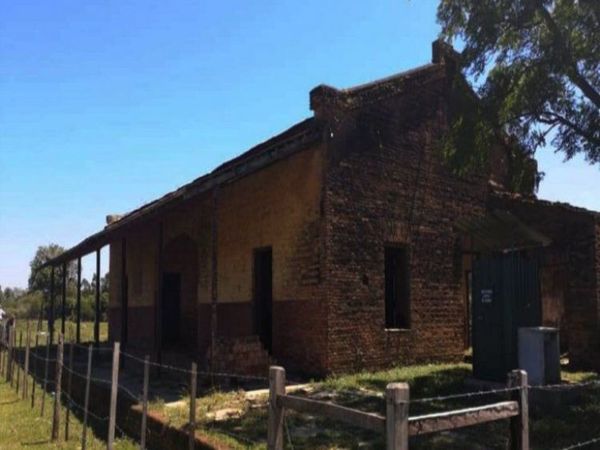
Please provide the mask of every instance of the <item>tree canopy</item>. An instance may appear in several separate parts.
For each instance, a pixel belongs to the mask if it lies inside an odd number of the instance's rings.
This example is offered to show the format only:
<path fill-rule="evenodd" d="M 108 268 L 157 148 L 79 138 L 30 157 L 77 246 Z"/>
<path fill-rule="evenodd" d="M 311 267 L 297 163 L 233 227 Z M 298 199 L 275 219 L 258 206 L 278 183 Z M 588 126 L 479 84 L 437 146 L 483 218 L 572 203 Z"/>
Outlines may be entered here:
<path fill-rule="evenodd" d="M 478 119 L 474 122 L 467 113 L 458 113 L 454 118 L 450 135 L 455 143 L 452 157 L 462 161 L 481 161 L 483 153 L 489 150 L 492 138 L 497 130 L 509 135 L 525 155 L 531 155 L 539 148 L 549 144 L 555 151 L 563 153 L 566 160 L 581 153 L 590 164 L 600 164 L 600 0 L 441 0 L 438 7 L 437 18 L 442 27 L 442 36 L 449 42 L 458 41 L 464 46 L 460 58 L 463 73 L 476 84 L 480 100 L 477 107 Z M 464 147 L 465 136 L 469 136 L 470 146 Z"/>
<path fill-rule="evenodd" d="M 28 285 L 29 291 L 40 291 L 47 295 L 50 291 L 51 279 L 51 273 L 52 269 L 48 267 L 41 269 L 41 266 L 49 260 L 58 256 L 64 252 L 64 248 L 56 244 L 50 244 L 46 246 L 39 246 L 33 259 L 30 263 L 31 270 Z M 70 262 L 67 266 L 67 279 L 71 280 L 76 277 L 76 266 L 75 262 Z M 57 290 L 62 280 L 62 267 L 55 268 L 55 286 Z"/>

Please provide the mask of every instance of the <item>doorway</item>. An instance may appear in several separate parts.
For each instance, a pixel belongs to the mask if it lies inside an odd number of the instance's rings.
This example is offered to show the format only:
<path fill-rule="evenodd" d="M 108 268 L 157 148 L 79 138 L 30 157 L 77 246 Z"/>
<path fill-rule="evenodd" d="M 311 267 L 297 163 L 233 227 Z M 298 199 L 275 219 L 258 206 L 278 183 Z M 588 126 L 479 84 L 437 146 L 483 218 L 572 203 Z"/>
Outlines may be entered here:
<path fill-rule="evenodd" d="M 178 273 L 166 272 L 163 274 L 162 287 L 162 346 L 172 346 L 179 343 L 180 335 L 181 293 L 181 275 Z"/>
<path fill-rule="evenodd" d="M 538 258 L 525 252 L 514 252 L 483 256 L 474 261 L 472 280 L 472 315 L 473 371 L 476 378 L 503 382 L 508 371 L 518 367 L 518 327 L 541 326 L 541 307 L 539 281 Z"/>
<path fill-rule="evenodd" d="M 260 249 L 254 250 L 254 291 L 253 295 L 254 317 L 254 329 L 266 350 L 270 353 L 272 349 L 272 311 L 273 307 L 272 290 L 272 249 L 269 247 Z"/>

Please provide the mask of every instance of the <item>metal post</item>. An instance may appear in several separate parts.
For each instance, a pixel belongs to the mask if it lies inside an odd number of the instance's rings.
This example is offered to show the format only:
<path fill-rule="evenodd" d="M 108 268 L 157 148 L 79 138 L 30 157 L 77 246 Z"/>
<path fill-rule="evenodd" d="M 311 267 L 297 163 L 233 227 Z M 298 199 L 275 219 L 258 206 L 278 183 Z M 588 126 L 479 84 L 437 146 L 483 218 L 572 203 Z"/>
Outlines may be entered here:
<path fill-rule="evenodd" d="M 70 405 L 72 393 L 72 383 L 73 361 L 73 348 L 74 346 L 71 337 L 71 341 L 69 345 L 69 354 L 68 361 L 69 359 L 68 365 L 69 369 L 67 379 L 67 390 L 68 402 L 69 404 L 66 410 L 65 425 L 65 440 L 67 441 L 69 438 L 69 429 L 70 409 L 71 405 Z"/>
<path fill-rule="evenodd" d="M 96 281 L 95 304 L 95 311 L 94 334 L 94 341 L 97 347 L 99 345 L 100 337 L 99 329 L 100 313 L 100 298 L 101 268 L 101 254 L 99 248 L 96 252 Z"/>
<path fill-rule="evenodd" d="M 87 445 L 87 434 L 88 412 L 89 405 L 90 387 L 92 366 L 93 346 L 90 344 L 88 348 L 88 356 L 87 365 L 86 380 L 84 402 L 83 420 L 82 437 L 82 450 L 85 450 Z"/>
<path fill-rule="evenodd" d="M 58 339 L 58 343 L 56 357 L 56 368 L 55 387 L 54 408 L 52 426 L 52 434 L 51 438 L 53 442 L 59 439 L 60 414 L 62 381 L 63 349 L 64 338 L 62 334 L 59 334 Z"/>
<path fill-rule="evenodd" d="M 48 317 L 48 329 L 50 337 L 50 344 L 53 344 L 54 340 L 54 324 L 55 302 L 55 268 L 53 265 L 51 268 L 51 275 L 50 298 L 50 305 Z"/>
<path fill-rule="evenodd" d="M 406 383 L 391 383 L 387 385 L 385 393 L 386 399 L 386 450 L 408 450 L 408 444 L 409 430 L 408 426 L 409 412 L 409 385 Z"/>
<path fill-rule="evenodd" d="M 108 441 L 107 446 L 108 450 L 113 450 L 114 445 L 116 418 L 117 395 L 118 389 L 119 363 L 120 345 L 119 341 L 114 343 L 112 370 L 112 375 L 111 392 L 110 403 L 109 420 Z"/>
<path fill-rule="evenodd" d="M 120 277 L 121 283 L 121 342 L 125 348 L 128 337 L 128 289 L 127 266 L 127 243 L 125 237 L 121 241 L 121 275 Z"/>
<path fill-rule="evenodd" d="M 147 354 L 144 361 L 144 377 L 143 381 L 142 402 L 142 414 L 141 433 L 141 437 L 140 450 L 146 450 L 146 437 L 148 402 L 148 394 L 150 358 Z"/>
<path fill-rule="evenodd" d="M 197 382 L 197 365 L 195 362 L 191 364 L 190 395 L 190 399 L 189 422 L 189 450 L 195 450 L 195 441 L 196 419 L 196 404 Z"/>
<path fill-rule="evenodd" d="M 275 366 L 271 366 L 269 370 L 269 396 L 268 427 L 267 446 L 268 450 L 283 450 L 283 431 L 284 409 L 278 405 L 277 398 L 278 395 L 285 395 L 285 382 L 286 376 L 284 367 Z"/>
<path fill-rule="evenodd" d="M 77 275 L 76 298 L 76 320 L 77 318 L 76 327 L 76 342 L 79 344 L 81 341 L 80 325 L 81 321 L 81 272 L 82 268 L 81 263 L 81 257 L 79 257 L 77 264 Z"/>
<path fill-rule="evenodd" d="M 528 376 L 526 372 L 522 370 L 513 370 L 508 377 L 508 387 L 513 388 L 517 387 L 520 388 L 512 393 L 513 398 L 519 405 L 519 415 L 515 416 L 510 419 L 510 432 L 511 430 L 510 447 L 511 450 L 530 450 L 529 439 L 529 423 L 528 400 Z"/>

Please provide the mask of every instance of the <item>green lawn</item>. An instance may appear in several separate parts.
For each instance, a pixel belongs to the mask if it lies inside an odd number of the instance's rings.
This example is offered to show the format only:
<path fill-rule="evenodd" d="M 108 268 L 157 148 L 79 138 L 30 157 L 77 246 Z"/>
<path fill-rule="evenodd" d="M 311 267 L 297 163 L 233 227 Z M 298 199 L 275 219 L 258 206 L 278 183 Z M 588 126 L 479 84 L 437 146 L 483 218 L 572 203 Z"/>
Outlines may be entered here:
<path fill-rule="evenodd" d="M 471 375 L 471 367 L 468 363 L 412 366 L 329 378 L 321 382 L 311 383 L 310 388 L 295 394 L 321 399 L 357 409 L 384 414 L 383 392 L 387 383 L 401 381 L 409 382 L 412 400 L 471 392 L 477 389 L 465 385 L 464 380 Z M 266 396 L 249 402 L 243 391 L 221 392 L 216 391 L 203 396 L 197 400 L 197 416 L 202 430 L 218 437 L 226 436 L 228 444 L 235 443 L 235 448 L 248 448 L 250 442 L 256 442 L 250 448 L 265 448 L 267 416 Z M 544 450 L 559 449 L 575 443 L 600 436 L 600 387 L 596 386 L 585 390 L 580 398 L 573 399 L 561 408 L 531 408 L 531 440 L 533 449 Z M 286 441 L 291 441 L 293 448 L 322 449 L 384 448 L 383 436 L 349 427 L 329 420 L 288 411 Z M 508 436 L 508 420 L 458 430 L 451 433 L 440 433 L 413 439 L 410 449 L 421 450 L 505 449 Z M 480 397 L 440 400 L 424 403 L 413 403 L 410 408 L 412 416 L 431 412 L 444 411 L 495 402 L 507 399 L 507 394 L 499 395 L 488 394 Z M 189 398 L 183 397 L 181 402 L 169 406 L 160 401 L 152 403 L 151 409 L 162 414 L 165 420 L 176 426 L 183 426 L 188 418 Z M 565 372 L 562 378 L 569 382 L 600 380 L 597 374 L 586 372 Z M 239 411 L 230 418 L 215 422 L 214 413 L 222 410 Z"/>
<path fill-rule="evenodd" d="M 46 396 L 46 408 L 44 417 L 40 417 L 40 396 L 37 396 L 37 402 L 32 410 L 30 400 L 24 401 L 6 381 L 3 376 L 0 380 L 0 450 L 36 448 L 41 449 L 80 449 L 82 426 L 81 422 L 71 413 L 69 442 L 64 440 L 64 432 L 65 408 L 61 408 L 61 419 L 60 440 L 56 442 L 50 442 L 51 426 L 52 397 Z M 89 429 L 87 434 L 88 438 L 88 448 L 100 450 L 106 448 L 106 443 L 94 435 L 93 431 Z M 115 447 L 121 450 L 132 450 L 137 448 L 131 441 L 123 440 L 117 440 Z M 38 386 L 36 393 L 40 392 Z"/>
<path fill-rule="evenodd" d="M 81 343 L 93 342 L 94 338 L 94 322 L 90 321 L 85 322 L 81 322 Z M 67 320 L 65 324 L 65 336 L 66 340 L 75 339 L 76 329 L 76 322 Z M 23 319 L 17 319 L 17 343 L 19 338 L 19 333 L 23 332 L 23 341 L 25 339 L 27 328 L 27 320 Z M 100 342 L 104 342 L 108 341 L 108 322 L 100 322 Z M 38 321 L 29 321 L 29 327 L 32 332 L 37 329 Z M 58 333 L 61 331 L 61 322 L 59 318 L 55 322 L 55 332 Z M 41 331 L 47 331 L 47 321 L 43 321 L 41 324 Z M 36 339 L 33 336 L 32 339 Z"/>

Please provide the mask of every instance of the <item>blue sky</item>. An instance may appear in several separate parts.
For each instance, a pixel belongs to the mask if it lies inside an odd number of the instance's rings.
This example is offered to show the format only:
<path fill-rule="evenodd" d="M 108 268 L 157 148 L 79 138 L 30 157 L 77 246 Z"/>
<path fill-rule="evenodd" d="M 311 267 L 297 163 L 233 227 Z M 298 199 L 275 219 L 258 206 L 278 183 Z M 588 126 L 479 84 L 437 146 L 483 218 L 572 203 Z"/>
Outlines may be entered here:
<path fill-rule="evenodd" d="M 0 0 L 0 245 L 0 286 L 26 286 L 30 261 L 38 245 L 54 242 L 68 247 L 103 227 L 106 214 L 127 211 L 205 173 L 221 162 L 310 115 L 307 92 L 321 82 L 344 87 L 380 78 L 430 61 L 430 44 L 440 31 L 435 21 L 436 0 L 381 0 L 377 2 L 329 0 L 226 1 L 78 0 Z M 562 164 L 562 157 L 545 151 L 539 154 L 540 168 L 548 174 L 540 190 L 539 196 L 600 210 L 599 169 L 577 160 Z M 89 276 L 93 261 L 85 260 L 84 271 Z"/>

